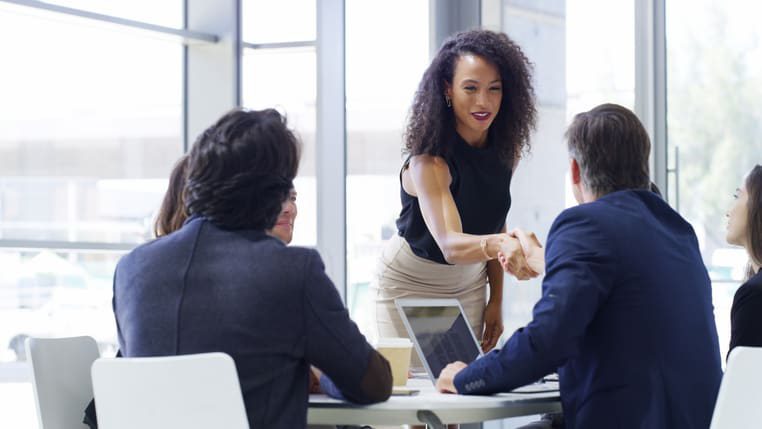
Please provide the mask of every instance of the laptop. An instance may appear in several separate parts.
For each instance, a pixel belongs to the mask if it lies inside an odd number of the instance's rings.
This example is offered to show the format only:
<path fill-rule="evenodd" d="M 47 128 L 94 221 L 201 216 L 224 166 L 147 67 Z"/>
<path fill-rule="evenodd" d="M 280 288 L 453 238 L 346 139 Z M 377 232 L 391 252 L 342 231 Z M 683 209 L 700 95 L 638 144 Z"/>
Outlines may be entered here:
<path fill-rule="evenodd" d="M 449 363 L 459 361 L 470 363 L 482 355 L 481 349 L 471 329 L 462 307 L 457 299 L 396 299 L 395 303 L 409 336 L 413 343 L 417 353 L 431 381 L 435 383 L 441 372 Z"/>
<path fill-rule="evenodd" d="M 450 363 L 460 361 L 469 364 L 483 355 L 480 345 L 477 341 L 471 329 L 462 307 L 457 299 L 396 299 L 395 303 L 407 331 L 431 381 L 435 384 L 442 370 Z M 514 389 L 510 393 L 538 393 L 553 392 L 559 390 L 557 379 L 545 378 L 534 383 Z"/>

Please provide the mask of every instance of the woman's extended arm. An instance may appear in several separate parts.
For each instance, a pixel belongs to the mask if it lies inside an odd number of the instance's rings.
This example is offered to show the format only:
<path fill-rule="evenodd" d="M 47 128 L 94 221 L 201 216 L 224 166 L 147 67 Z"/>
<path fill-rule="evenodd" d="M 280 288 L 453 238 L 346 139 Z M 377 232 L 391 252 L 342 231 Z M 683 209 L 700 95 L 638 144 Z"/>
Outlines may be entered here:
<path fill-rule="evenodd" d="M 525 262 L 520 243 L 516 238 L 504 233 L 485 235 L 476 235 L 463 233 L 460 215 L 449 188 L 452 180 L 447 163 L 440 157 L 425 155 L 412 156 L 406 169 L 403 173 L 403 187 L 406 192 L 418 198 L 420 208 L 425 223 L 447 262 L 453 264 L 464 264 L 480 262 L 495 259 L 500 251 L 513 262 L 510 272 L 521 280 L 538 275 Z"/>
<path fill-rule="evenodd" d="M 494 259 L 487 262 L 487 274 L 490 290 L 489 299 L 484 311 L 484 332 L 482 338 L 482 348 L 485 353 L 495 347 L 503 331 L 504 327 L 502 317 L 502 301 L 503 293 L 504 273 L 503 268 L 498 260 Z M 502 232 L 507 231 L 504 225 Z"/>

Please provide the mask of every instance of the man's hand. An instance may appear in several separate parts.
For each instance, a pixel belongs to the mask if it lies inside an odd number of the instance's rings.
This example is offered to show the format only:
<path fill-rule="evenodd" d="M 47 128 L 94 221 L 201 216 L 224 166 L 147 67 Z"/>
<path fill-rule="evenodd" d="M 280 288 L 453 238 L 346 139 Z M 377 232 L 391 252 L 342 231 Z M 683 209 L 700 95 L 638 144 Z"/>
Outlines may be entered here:
<path fill-rule="evenodd" d="M 457 361 L 449 364 L 442 370 L 437 380 L 436 387 L 439 392 L 446 393 L 458 393 L 454 385 L 454 378 L 460 371 L 467 367 L 467 365 L 461 361 Z"/>
<path fill-rule="evenodd" d="M 309 388 L 308 393 L 322 393 L 320 386 L 320 381 L 321 371 L 314 367 L 310 367 L 309 376 Z"/>
<path fill-rule="evenodd" d="M 536 236 L 532 231 L 528 233 L 519 228 L 516 228 L 509 233 L 518 239 L 520 243 L 527 262 L 531 270 L 539 274 L 544 272 L 545 268 L 544 250 L 542 245 Z"/>
<path fill-rule="evenodd" d="M 502 333 L 504 328 L 502 318 L 502 306 L 500 302 L 496 302 L 490 301 L 485 308 L 484 313 L 484 331 L 481 346 L 485 354 L 486 353 L 495 347 L 499 338 Z"/>
<path fill-rule="evenodd" d="M 519 280 L 527 280 L 540 274 L 530 267 L 524 254 L 522 244 L 516 236 L 511 235 L 507 235 L 507 238 L 502 241 L 500 251 L 498 254 L 498 259 L 505 271 L 513 275 Z"/>

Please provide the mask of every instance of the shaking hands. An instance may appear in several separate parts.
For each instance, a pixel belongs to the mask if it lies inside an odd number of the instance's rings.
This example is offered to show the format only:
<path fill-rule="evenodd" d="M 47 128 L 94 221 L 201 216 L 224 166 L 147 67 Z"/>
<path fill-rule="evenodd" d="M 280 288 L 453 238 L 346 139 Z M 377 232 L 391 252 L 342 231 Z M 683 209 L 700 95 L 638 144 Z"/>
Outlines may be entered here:
<path fill-rule="evenodd" d="M 507 239 L 503 240 L 498 256 L 498 260 L 502 266 L 503 270 L 513 275 L 519 280 L 527 280 L 538 276 L 545 271 L 544 249 L 534 233 L 528 233 L 518 228 L 511 231 L 507 234 Z"/>

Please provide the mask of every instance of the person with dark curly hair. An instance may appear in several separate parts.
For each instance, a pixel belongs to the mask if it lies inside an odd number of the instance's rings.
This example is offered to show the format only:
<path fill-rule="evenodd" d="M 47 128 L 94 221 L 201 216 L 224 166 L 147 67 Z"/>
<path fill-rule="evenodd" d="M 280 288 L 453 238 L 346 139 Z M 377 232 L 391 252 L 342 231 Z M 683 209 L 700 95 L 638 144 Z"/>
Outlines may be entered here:
<path fill-rule="evenodd" d="M 225 115 L 198 138 L 188 156 L 184 205 L 189 218 L 178 230 L 134 249 L 119 261 L 114 277 L 114 306 L 120 350 L 125 357 L 162 356 L 221 351 L 230 355 L 235 361 L 251 428 L 305 428 L 310 364 L 320 369 L 347 400 L 364 404 L 386 400 L 391 393 L 392 379 L 388 362 L 369 345 L 350 318 L 334 286 L 326 274 L 319 254 L 313 249 L 286 246 L 285 242 L 269 234 L 290 195 L 299 162 L 299 143 L 276 110 L 250 111 L 236 109 Z"/>
<path fill-rule="evenodd" d="M 164 196 L 154 224 L 154 233 L 157 238 L 171 233 L 179 229 L 188 218 L 185 209 L 183 193 L 185 187 L 188 159 L 187 155 L 183 155 L 176 163 L 170 175 L 167 191 Z M 294 224 L 298 211 L 296 202 L 297 194 L 293 187 L 289 193 L 289 197 L 283 202 L 280 214 L 275 225 L 268 233 L 280 239 L 288 245 L 293 239 Z"/>
<path fill-rule="evenodd" d="M 189 155 L 185 154 L 178 159 L 171 171 L 167 189 L 154 222 L 154 235 L 157 239 L 180 229 L 188 218 L 185 207 L 183 194 L 186 183 L 188 160 Z M 292 241 L 293 235 L 294 221 L 297 215 L 296 192 L 292 187 L 289 193 L 289 197 L 284 201 L 277 221 L 274 227 L 268 231 L 270 235 L 278 238 L 288 245 Z M 91 401 L 85 411 L 83 423 L 93 429 L 97 428 L 97 420 L 94 402 Z M 321 393 L 320 386 L 319 371 L 310 370 L 310 393 Z"/>
<path fill-rule="evenodd" d="M 492 349 L 503 331 L 502 314 L 503 269 L 497 258 L 500 254 L 506 258 L 506 270 L 520 279 L 535 278 L 543 268 L 525 259 L 519 239 L 506 232 L 506 217 L 511 204 L 510 180 L 522 156 L 529 151 L 529 137 L 535 125 L 536 113 L 529 61 L 516 43 L 503 34 L 484 30 L 461 32 L 446 40 L 422 77 L 409 114 L 404 151 L 409 154 L 400 172 L 402 209 L 397 222 L 398 234 L 390 239 L 382 254 L 375 283 L 377 332 L 380 337 L 407 337 L 406 331 L 394 305 L 394 300 L 400 298 L 455 298 L 460 301 L 476 337 L 481 339 L 484 351 Z M 487 299 L 487 283 L 491 289 Z M 419 366 L 415 356 L 413 366 Z"/>

